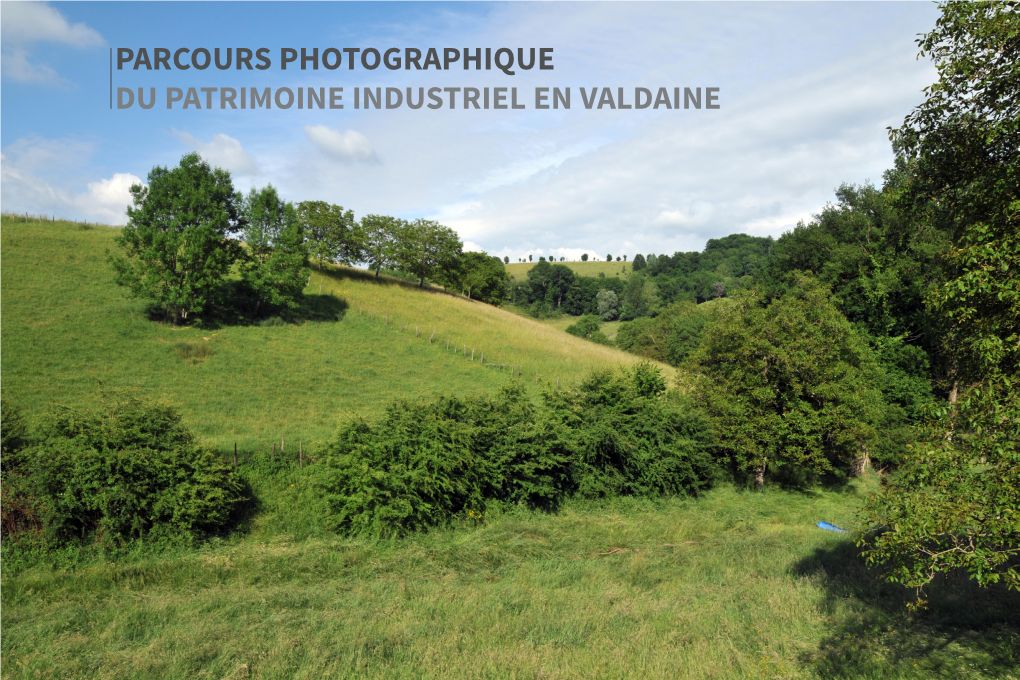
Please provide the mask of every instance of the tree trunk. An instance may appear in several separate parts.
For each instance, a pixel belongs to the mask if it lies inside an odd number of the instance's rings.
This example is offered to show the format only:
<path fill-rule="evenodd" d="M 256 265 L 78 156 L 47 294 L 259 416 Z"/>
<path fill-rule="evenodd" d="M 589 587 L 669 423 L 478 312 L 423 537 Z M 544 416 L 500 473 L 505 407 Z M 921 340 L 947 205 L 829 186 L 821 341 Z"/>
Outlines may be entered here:
<path fill-rule="evenodd" d="M 851 473 L 851 477 L 857 477 L 863 474 L 864 470 L 871 467 L 870 455 L 866 446 L 862 446 L 860 454 L 855 460 L 852 466 Z"/>
<path fill-rule="evenodd" d="M 767 463 L 767 461 L 764 461 L 761 466 L 755 467 L 755 485 L 759 490 L 763 487 Z"/>

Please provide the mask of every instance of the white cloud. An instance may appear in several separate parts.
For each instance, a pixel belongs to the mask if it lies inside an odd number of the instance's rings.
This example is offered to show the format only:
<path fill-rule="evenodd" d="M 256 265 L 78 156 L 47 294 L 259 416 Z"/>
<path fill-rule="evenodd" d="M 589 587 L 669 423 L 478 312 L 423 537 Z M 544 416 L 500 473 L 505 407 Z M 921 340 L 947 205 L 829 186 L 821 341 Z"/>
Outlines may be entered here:
<path fill-rule="evenodd" d="M 1 3 L 2 19 L 0 23 L 0 40 L 4 48 L 0 57 L 0 72 L 5 78 L 23 83 L 54 85 L 64 85 L 68 82 L 58 75 L 55 70 L 44 64 L 35 64 L 30 61 L 27 46 L 36 42 L 47 42 L 81 48 L 101 46 L 105 43 L 99 33 L 82 23 L 70 24 L 60 12 L 44 3 L 38 2 L 14 2 L 9 0 Z"/>
<path fill-rule="evenodd" d="M 2 67 L 2 75 L 18 82 L 44 84 L 62 84 L 67 82 L 58 75 L 56 71 L 45 65 L 37 65 L 29 62 L 27 50 L 17 48 L 9 52 L 5 52 L 0 56 Z"/>
<path fill-rule="evenodd" d="M 328 155 L 337 160 L 367 162 L 377 161 L 376 154 L 369 140 L 359 132 L 352 130 L 340 132 L 324 125 L 306 125 L 302 127 L 308 140 Z"/>
<path fill-rule="evenodd" d="M 215 167 L 219 167 L 229 170 L 232 174 L 248 176 L 258 174 L 258 166 L 254 159 L 242 146 L 238 140 L 222 133 L 214 135 L 209 143 L 203 142 L 187 132 L 173 130 L 174 134 L 181 143 L 196 151 L 207 161 Z"/>
<path fill-rule="evenodd" d="M 0 154 L 0 199 L 5 211 L 52 215 L 58 218 L 81 219 L 119 225 L 127 223 L 126 208 L 131 202 L 129 187 L 142 181 L 131 173 L 114 173 L 111 177 L 88 182 L 84 192 L 76 192 L 73 186 L 78 180 L 93 149 L 91 144 L 75 140 L 18 139 Z"/>
<path fill-rule="evenodd" d="M 19 2 L 5 1 L 0 4 L 3 19 L 0 25 L 0 38 L 4 43 L 20 45 L 39 41 L 58 43 L 83 48 L 103 45 L 104 41 L 100 34 L 83 23 L 69 24 L 62 14 L 45 3 L 37 2 Z"/>
<path fill-rule="evenodd" d="M 127 206 L 133 203 L 129 189 L 133 185 L 142 183 L 140 178 L 129 173 L 116 173 L 110 178 L 88 183 L 87 192 L 74 196 L 74 205 L 78 207 L 86 214 L 91 215 L 101 221 L 112 224 L 125 224 L 127 220 L 126 213 Z"/>

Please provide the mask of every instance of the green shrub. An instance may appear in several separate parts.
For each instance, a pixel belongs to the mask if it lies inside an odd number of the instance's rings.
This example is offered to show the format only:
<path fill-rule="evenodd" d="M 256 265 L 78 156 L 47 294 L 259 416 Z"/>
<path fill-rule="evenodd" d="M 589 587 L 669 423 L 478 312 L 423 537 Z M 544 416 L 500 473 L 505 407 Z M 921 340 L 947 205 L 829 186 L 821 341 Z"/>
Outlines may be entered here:
<path fill-rule="evenodd" d="M 620 495 L 654 496 L 680 494 L 694 495 L 711 484 L 716 475 L 716 467 L 709 452 L 710 432 L 704 418 L 697 410 L 678 398 L 657 398 L 643 395 L 640 390 L 648 391 L 646 371 L 623 375 L 608 371 L 595 371 L 576 389 L 546 394 L 546 401 L 551 417 L 568 429 L 574 457 L 572 475 L 574 492 L 583 497 L 596 498 Z"/>
<path fill-rule="evenodd" d="M 261 327 L 278 327 L 286 325 L 282 318 L 278 316 L 273 316 L 260 321 L 258 325 Z"/>
<path fill-rule="evenodd" d="M 474 431 L 472 444 L 475 451 L 490 462 L 490 476 L 485 490 L 488 497 L 536 508 L 553 509 L 573 490 L 572 471 L 573 452 L 567 431 L 554 421 L 546 417 L 530 401 L 522 383 L 515 381 L 503 387 L 494 399 L 478 399 L 470 402 L 469 415 Z"/>
<path fill-rule="evenodd" d="M 211 452 L 197 446 L 194 436 L 182 425 L 180 415 L 171 405 L 131 401 L 97 410 L 64 408 L 54 413 L 39 431 L 39 442 L 28 450 L 31 487 L 42 509 L 42 519 L 48 539 L 57 542 L 93 536 L 97 539 L 123 540 L 148 536 L 185 541 L 228 524 L 235 505 L 242 500 L 242 483 L 229 466 Z"/>
<path fill-rule="evenodd" d="M 623 494 L 652 495 L 696 493 L 711 482 L 715 469 L 708 452 L 708 430 L 703 419 L 685 404 L 658 397 L 665 385 L 651 364 L 637 368 L 633 374 L 595 373 L 576 391 L 547 392 L 542 409 L 531 403 L 521 382 L 511 382 L 492 398 L 442 398 L 432 402 L 397 401 L 388 409 L 386 417 L 374 428 L 358 418 L 343 425 L 330 445 L 318 474 L 330 508 L 333 527 L 342 532 L 394 536 L 443 525 L 464 514 L 480 516 L 488 499 L 553 510 L 568 496 L 603 497 Z"/>
<path fill-rule="evenodd" d="M 454 399 L 441 399 L 434 403 L 398 401 L 391 405 L 381 423 L 373 428 L 361 419 L 354 419 L 341 426 L 333 442 L 328 445 L 321 475 L 327 503 L 333 513 L 331 524 L 345 533 L 396 536 L 444 524 L 455 515 L 464 512 L 484 512 L 483 488 L 490 475 L 487 461 L 475 455 L 471 447 L 472 429 L 465 421 L 465 405 Z"/>

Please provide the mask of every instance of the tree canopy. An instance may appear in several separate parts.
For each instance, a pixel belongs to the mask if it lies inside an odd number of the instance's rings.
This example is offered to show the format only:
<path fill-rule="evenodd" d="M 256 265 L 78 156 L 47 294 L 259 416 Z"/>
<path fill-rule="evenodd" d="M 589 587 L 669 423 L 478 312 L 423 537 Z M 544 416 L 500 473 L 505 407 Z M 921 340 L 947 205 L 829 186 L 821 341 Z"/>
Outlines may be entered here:
<path fill-rule="evenodd" d="M 166 319 L 175 325 L 192 314 L 201 313 L 212 301 L 230 268 L 241 252 L 237 244 L 227 238 L 242 226 L 238 208 L 239 197 L 235 193 L 228 171 L 213 169 L 195 153 L 184 155 L 176 168 L 154 167 L 147 176 L 147 185 L 133 185 L 130 189 L 134 205 L 127 208 L 129 220 L 117 240 L 125 255 L 112 258 L 117 283 L 127 288 L 132 296 L 146 298 L 163 310 Z"/>

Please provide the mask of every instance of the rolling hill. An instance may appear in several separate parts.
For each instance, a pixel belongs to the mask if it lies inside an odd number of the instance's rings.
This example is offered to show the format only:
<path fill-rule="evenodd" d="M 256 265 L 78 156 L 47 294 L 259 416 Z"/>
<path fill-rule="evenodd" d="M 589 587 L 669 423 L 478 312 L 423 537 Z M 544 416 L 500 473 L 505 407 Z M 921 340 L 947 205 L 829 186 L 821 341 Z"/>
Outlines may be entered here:
<path fill-rule="evenodd" d="M 106 253 L 116 251 L 115 229 L 62 222 L 23 222 L 5 217 L 2 223 L 3 394 L 35 414 L 53 404 L 80 404 L 102 398 L 157 397 L 178 404 L 187 422 L 207 443 L 225 453 L 235 441 L 242 450 L 267 448 L 282 436 L 307 441 L 329 437 L 340 413 L 378 414 L 393 397 L 490 391 L 509 378 L 512 364 L 537 396 L 536 379 L 569 385 L 594 367 L 633 365 L 637 357 L 570 336 L 555 328 L 476 301 L 346 267 L 313 271 L 306 289 L 307 308 L 301 321 L 277 326 L 214 324 L 174 328 L 149 318 L 144 301 L 129 299 L 113 281 Z"/>

